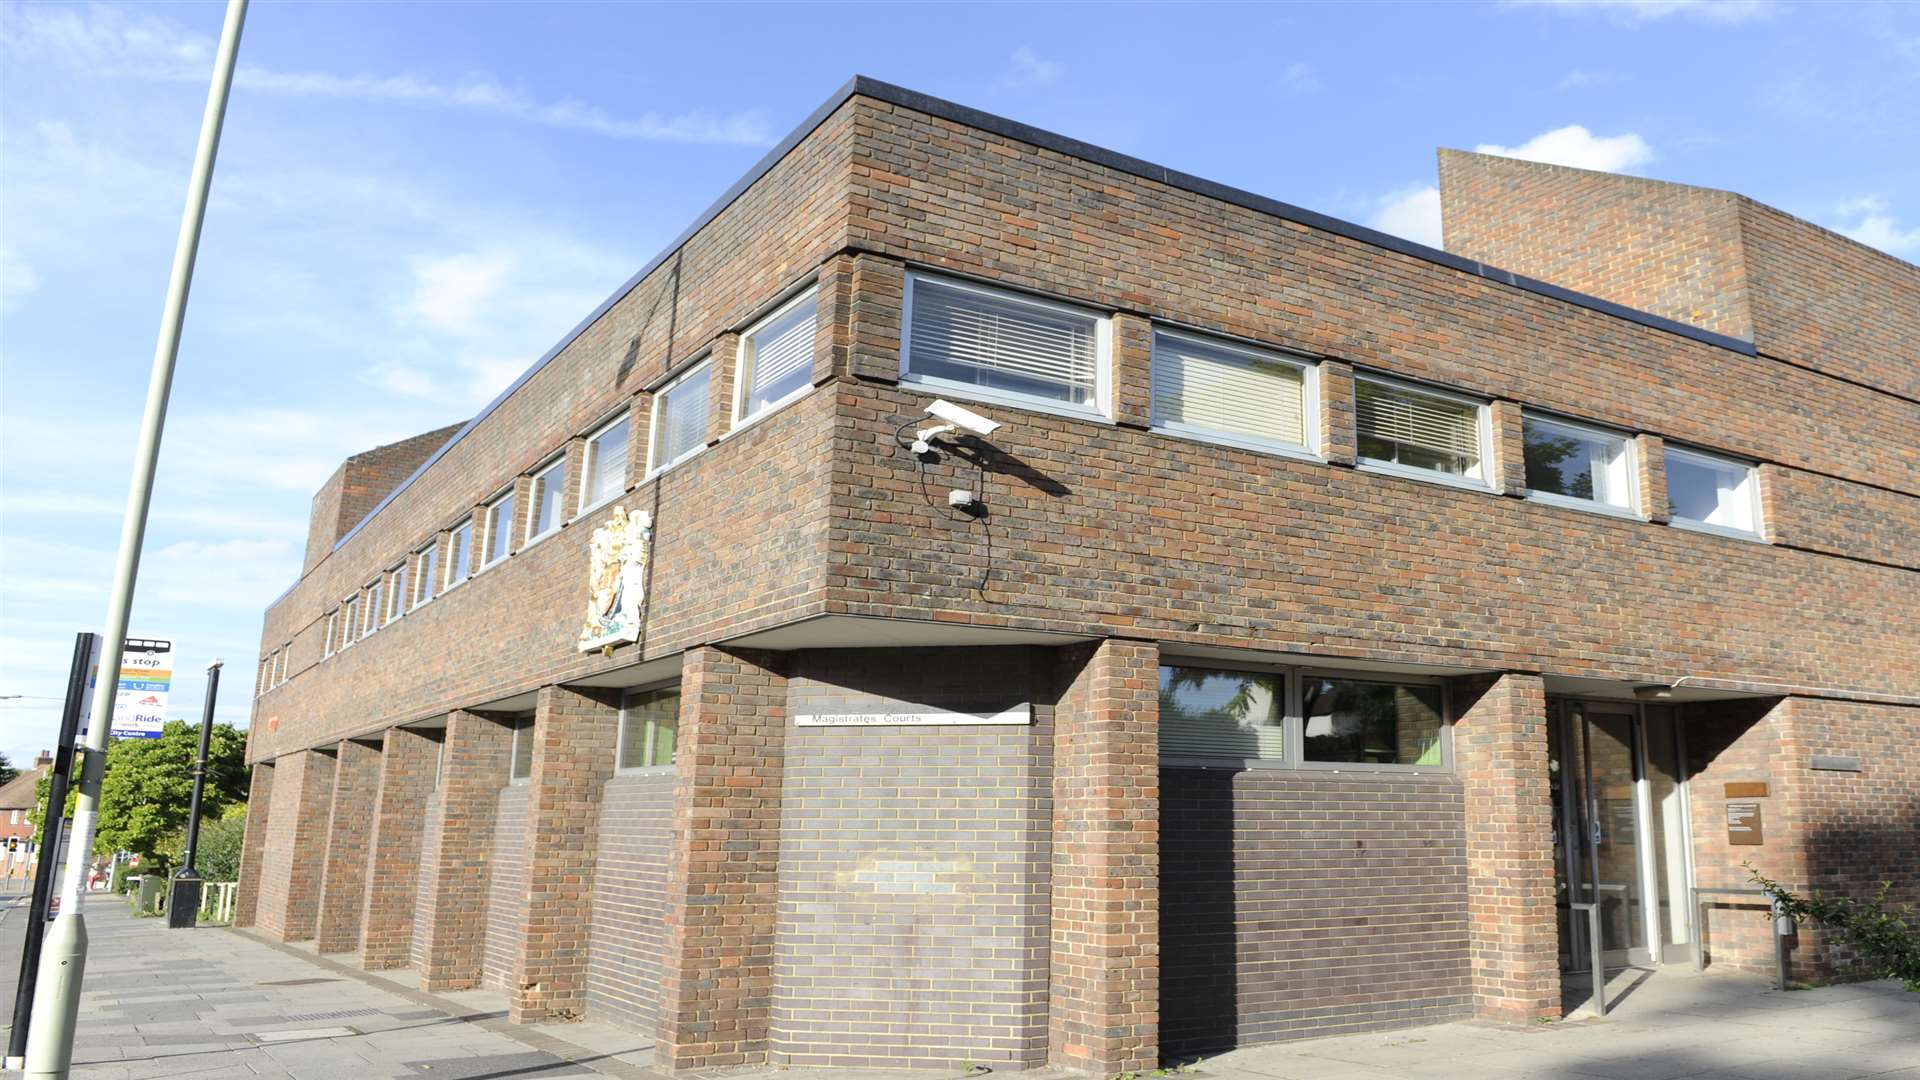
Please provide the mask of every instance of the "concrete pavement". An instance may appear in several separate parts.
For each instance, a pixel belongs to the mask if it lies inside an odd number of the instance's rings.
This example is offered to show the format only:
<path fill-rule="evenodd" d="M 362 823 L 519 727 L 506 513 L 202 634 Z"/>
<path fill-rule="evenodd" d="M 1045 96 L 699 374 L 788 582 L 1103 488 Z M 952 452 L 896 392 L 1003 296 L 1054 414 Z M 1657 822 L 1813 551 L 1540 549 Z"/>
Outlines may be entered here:
<path fill-rule="evenodd" d="M 504 995 L 489 990 L 427 996 L 408 973 L 369 974 L 339 959 L 225 930 L 168 931 L 161 919 L 131 917 L 119 898 L 95 897 L 86 907 L 93 944 L 74 1075 L 79 1080 L 290 1078 L 294 1080 L 527 1080 L 598 1075 L 655 1080 L 648 1039 L 595 1023 L 519 1026 L 506 1023 Z M 1920 1080 L 1920 997 L 1887 982 L 1778 993 L 1757 977 L 1629 970 L 1615 976 L 1609 995 L 1616 1005 L 1604 1021 L 1579 1008 L 1559 1023 L 1521 1028 L 1465 1023 L 1235 1050 L 1179 1069 L 1197 1080 L 1377 1080 L 1464 1077 L 1474 1080 L 1742 1080 Z M 941 1074 L 835 1070 L 837 1080 L 892 1080 Z M 728 1080 L 767 1080 L 790 1069 L 727 1070 Z M 9 941 L 18 935 L 18 912 L 0 926 Z"/>

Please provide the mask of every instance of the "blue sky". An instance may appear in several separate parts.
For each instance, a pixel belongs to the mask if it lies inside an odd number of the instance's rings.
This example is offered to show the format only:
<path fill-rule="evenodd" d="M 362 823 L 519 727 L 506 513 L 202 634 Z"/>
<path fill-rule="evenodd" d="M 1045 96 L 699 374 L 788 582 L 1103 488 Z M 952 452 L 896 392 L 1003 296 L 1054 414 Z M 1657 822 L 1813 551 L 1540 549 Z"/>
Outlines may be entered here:
<path fill-rule="evenodd" d="M 132 631 L 180 641 L 172 714 L 197 718 L 208 659 L 230 662 L 221 716 L 245 721 L 264 605 L 297 577 L 311 494 L 346 454 L 469 416 L 639 266 L 852 73 L 865 73 L 1334 215 L 1436 241 L 1435 146 L 1478 148 L 1737 190 L 1910 259 L 1920 258 L 1920 6 L 1687 2 L 1472 3 L 1411 6 L 703 6 L 255 3 L 250 14 L 182 349 Z M 222 5 L 80 6 L 0 3 L 0 696 L 0 748 L 19 761 L 51 741 L 72 633 L 102 622 L 138 418 Z"/>

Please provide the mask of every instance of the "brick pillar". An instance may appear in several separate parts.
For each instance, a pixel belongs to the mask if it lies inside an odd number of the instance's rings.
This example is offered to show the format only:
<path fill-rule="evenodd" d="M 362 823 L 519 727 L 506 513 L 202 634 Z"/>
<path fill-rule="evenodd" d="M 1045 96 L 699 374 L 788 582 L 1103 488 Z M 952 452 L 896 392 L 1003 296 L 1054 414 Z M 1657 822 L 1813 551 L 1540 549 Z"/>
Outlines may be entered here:
<path fill-rule="evenodd" d="M 457 710 L 448 715 L 442 795 L 443 815 L 435 862 L 426 869 L 434 895 L 432 924 L 429 928 L 422 988 L 429 992 L 475 988 L 481 985 L 491 864 L 499 791 L 508 781 L 512 728 L 484 714 Z"/>
<path fill-rule="evenodd" d="M 1666 523 L 1670 518 L 1665 465 L 1664 442 L 1659 436 L 1640 434 L 1634 439 L 1634 452 L 1641 517 L 1654 523 Z"/>
<path fill-rule="evenodd" d="M 1457 768 L 1465 789 L 1471 979 L 1476 1013 L 1485 1018 L 1524 1021 L 1560 1016 L 1560 989 L 1553 853 L 1553 811 L 1548 768 L 1548 732 L 1544 683 L 1538 675 L 1513 673 L 1456 682 L 1454 743 Z"/>
<path fill-rule="evenodd" d="M 688 650 L 682 663 L 682 696 L 673 818 L 673 843 L 666 886 L 665 925 L 656 1062 L 666 1070 L 764 1063 L 767 1052 L 775 934 L 782 771 L 787 710 L 785 675 L 769 666 L 771 655 L 709 646 Z"/>
<path fill-rule="evenodd" d="M 709 359 L 705 362 L 710 366 L 709 383 L 709 404 L 707 442 L 712 445 L 727 434 L 733 426 L 736 383 L 742 338 L 740 334 L 730 331 L 720 335 L 712 342 Z"/>
<path fill-rule="evenodd" d="M 272 762 L 260 762 L 252 766 L 246 828 L 244 833 L 232 926 L 250 927 L 256 924 L 263 858 L 270 813 L 274 768 Z"/>
<path fill-rule="evenodd" d="M 1149 320 L 1137 315 L 1122 313 L 1112 319 L 1112 401 L 1113 419 L 1119 424 L 1145 428 L 1151 424 L 1151 368 L 1153 329 Z"/>
<path fill-rule="evenodd" d="M 372 816 L 368 811 L 377 793 L 381 753 L 375 744 L 346 739 L 339 745 L 330 802 L 315 935 L 317 952 L 350 952 L 359 949 L 367 863 L 367 846 Z"/>
<path fill-rule="evenodd" d="M 820 385 L 847 369 L 852 349 L 853 320 L 852 313 L 853 286 L 856 256 L 838 253 L 825 261 L 818 270 L 816 292 L 816 333 L 810 379 L 811 385 Z"/>
<path fill-rule="evenodd" d="M 847 361 L 847 372 L 856 378 L 896 383 L 900 375 L 900 352 L 905 286 L 904 267 L 900 262 L 869 254 L 856 255 L 852 282 L 851 321 L 851 352 Z"/>
<path fill-rule="evenodd" d="M 1150 1069 L 1158 1065 L 1159 883 L 1158 647 L 1151 643 L 1112 640 L 1064 652 L 1065 687 L 1055 720 L 1053 790 L 1054 811 L 1050 958 L 1049 1063 L 1103 1076 Z"/>
<path fill-rule="evenodd" d="M 1319 370 L 1319 452 L 1330 464 L 1353 465 L 1357 457 L 1355 382 L 1352 366 L 1344 362 L 1328 360 L 1321 363 Z"/>
<path fill-rule="evenodd" d="M 1523 409 L 1518 402 L 1496 400 L 1491 403 L 1490 410 L 1493 446 L 1487 473 L 1491 488 L 1504 495 L 1523 497 L 1526 492 Z"/>
<path fill-rule="evenodd" d="M 316 926 L 322 865 L 336 758 L 331 750 L 310 749 L 286 754 L 276 759 L 272 801 L 265 846 L 262 857 L 257 926 L 267 936 L 287 942 L 312 939 Z"/>
<path fill-rule="evenodd" d="M 396 726 L 386 732 L 380 755 L 378 784 L 371 805 L 362 924 L 361 964 L 370 971 L 406 967 L 410 960 L 420 868 L 418 862 L 438 755 L 438 741 L 426 732 Z"/>
<path fill-rule="evenodd" d="M 549 1019 L 577 1019 L 584 1013 L 586 973 L 601 798 L 614 770 L 620 711 L 620 691 L 549 686 L 540 691 L 536 708 L 526 836 L 529 890 L 522 947 L 513 982 L 510 1017 L 515 1022 Z"/>

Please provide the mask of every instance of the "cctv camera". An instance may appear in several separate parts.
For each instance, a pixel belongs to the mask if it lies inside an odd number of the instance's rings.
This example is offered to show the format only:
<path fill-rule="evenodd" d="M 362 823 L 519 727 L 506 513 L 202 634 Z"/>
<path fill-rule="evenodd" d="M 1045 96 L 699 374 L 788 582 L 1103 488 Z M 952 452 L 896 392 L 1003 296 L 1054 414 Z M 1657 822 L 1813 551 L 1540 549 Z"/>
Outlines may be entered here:
<path fill-rule="evenodd" d="M 926 412 L 957 427 L 979 436 L 990 436 L 1001 424 L 972 411 L 944 400 L 936 400 L 926 408 Z"/>

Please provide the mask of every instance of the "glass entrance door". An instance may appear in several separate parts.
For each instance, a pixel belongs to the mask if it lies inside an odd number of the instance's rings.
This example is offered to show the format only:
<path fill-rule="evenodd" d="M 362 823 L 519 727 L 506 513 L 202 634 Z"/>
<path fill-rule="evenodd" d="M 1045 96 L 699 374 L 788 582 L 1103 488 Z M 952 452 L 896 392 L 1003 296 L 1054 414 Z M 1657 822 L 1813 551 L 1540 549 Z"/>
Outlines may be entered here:
<path fill-rule="evenodd" d="M 1556 813 L 1555 850 L 1562 968 L 1582 972 L 1591 966 L 1586 913 L 1572 910 L 1571 903 L 1599 903 L 1602 961 L 1610 966 L 1648 963 L 1664 945 L 1680 945 L 1689 940 L 1686 890 L 1688 883 L 1683 778 L 1679 770 L 1678 729 L 1671 708 L 1645 709 L 1632 704 L 1559 699 L 1551 703 L 1549 733 L 1550 771 Z"/>

